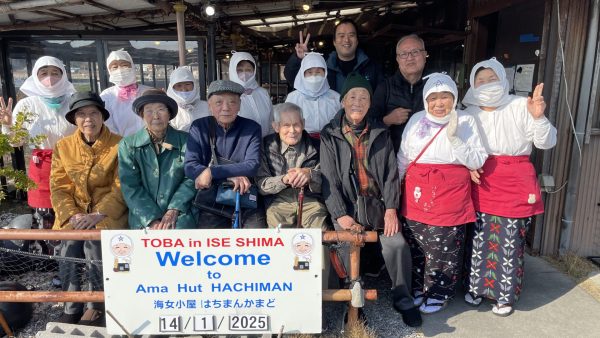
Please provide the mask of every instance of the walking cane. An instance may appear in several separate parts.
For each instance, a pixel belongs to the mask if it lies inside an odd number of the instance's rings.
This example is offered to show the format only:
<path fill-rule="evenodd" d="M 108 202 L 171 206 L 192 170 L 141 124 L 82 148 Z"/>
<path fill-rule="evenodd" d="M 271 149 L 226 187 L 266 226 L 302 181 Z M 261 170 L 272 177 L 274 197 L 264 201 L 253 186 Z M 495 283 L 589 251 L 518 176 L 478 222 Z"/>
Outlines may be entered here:
<path fill-rule="evenodd" d="M 236 191 L 235 210 L 234 214 L 233 229 L 235 229 L 239 228 L 240 218 L 240 194 L 239 190 L 237 191 Z"/>
<path fill-rule="evenodd" d="M 303 209 L 304 191 L 304 187 L 300 187 L 300 189 L 298 195 L 298 204 L 297 223 L 297 228 L 302 228 L 302 217 Z"/>

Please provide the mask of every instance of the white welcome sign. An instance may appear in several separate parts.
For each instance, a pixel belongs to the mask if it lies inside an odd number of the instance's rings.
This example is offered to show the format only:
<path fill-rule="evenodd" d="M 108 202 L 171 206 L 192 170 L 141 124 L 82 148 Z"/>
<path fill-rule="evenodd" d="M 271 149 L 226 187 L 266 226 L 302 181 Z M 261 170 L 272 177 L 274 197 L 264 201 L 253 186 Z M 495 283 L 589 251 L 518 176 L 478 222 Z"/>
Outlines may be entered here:
<path fill-rule="evenodd" d="M 321 333 L 322 275 L 321 229 L 253 229 L 227 230 L 168 230 L 164 231 L 118 230 L 102 231 L 102 251 L 106 309 L 117 321 L 106 315 L 108 334 L 208 334 L 278 333 L 283 329 L 283 333 Z"/>

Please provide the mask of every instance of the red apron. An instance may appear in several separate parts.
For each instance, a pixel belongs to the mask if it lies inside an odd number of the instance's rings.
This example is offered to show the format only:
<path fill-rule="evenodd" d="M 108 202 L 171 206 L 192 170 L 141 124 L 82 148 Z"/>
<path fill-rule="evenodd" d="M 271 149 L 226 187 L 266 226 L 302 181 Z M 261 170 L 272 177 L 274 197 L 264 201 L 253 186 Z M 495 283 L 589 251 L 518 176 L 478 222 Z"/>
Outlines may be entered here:
<path fill-rule="evenodd" d="M 536 177 L 535 169 L 529 160 L 529 156 L 498 156 L 490 155 L 484 165 L 480 180 L 480 185 L 472 184 L 472 193 L 475 210 L 503 217 L 516 218 L 522 218 L 544 213 L 544 206 L 541 197 L 541 190 Z"/>
<path fill-rule="evenodd" d="M 470 176 L 469 170 L 462 165 L 444 164 L 417 164 L 413 162 L 408 166 L 405 178 L 404 190 L 402 194 L 402 215 L 408 219 L 430 225 L 441 226 L 455 226 L 475 221 L 475 210 L 471 199 Z"/>
<path fill-rule="evenodd" d="M 49 183 L 51 168 L 52 154 L 52 150 L 34 149 L 32 152 L 28 173 L 29 178 L 33 180 L 37 185 L 37 189 L 30 189 L 28 192 L 28 205 L 34 208 L 52 208 Z"/>

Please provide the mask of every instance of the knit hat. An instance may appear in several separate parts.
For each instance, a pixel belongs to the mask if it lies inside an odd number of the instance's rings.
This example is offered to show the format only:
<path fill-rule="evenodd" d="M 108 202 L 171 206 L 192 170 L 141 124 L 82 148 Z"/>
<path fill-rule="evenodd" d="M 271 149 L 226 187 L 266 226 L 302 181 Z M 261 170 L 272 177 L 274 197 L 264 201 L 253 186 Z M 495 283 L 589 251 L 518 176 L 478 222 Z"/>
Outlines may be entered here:
<path fill-rule="evenodd" d="M 347 77 L 343 85 L 342 89 L 340 93 L 340 101 L 342 101 L 344 97 L 351 89 L 356 88 L 364 88 L 368 91 L 371 98 L 372 98 L 373 94 L 372 88 L 368 80 L 357 72 L 351 72 Z"/>
<path fill-rule="evenodd" d="M 142 114 L 143 108 L 146 104 L 155 103 L 163 103 L 168 108 L 171 121 L 177 114 L 178 110 L 178 106 L 175 100 L 168 96 L 164 91 L 157 89 L 149 89 L 144 92 L 141 96 L 134 100 L 133 104 L 132 104 L 134 112 L 141 116 Z"/>
<path fill-rule="evenodd" d="M 235 82 L 227 80 L 216 80 L 211 82 L 208 89 L 208 99 L 214 94 L 218 94 L 222 93 L 227 92 L 239 95 L 241 95 L 245 90 L 243 86 Z"/>
<path fill-rule="evenodd" d="M 94 92 L 89 91 L 87 92 L 77 92 L 72 95 L 70 99 L 69 106 L 69 112 L 65 115 L 65 119 L 69 122 L 75 125 L 75 114 L 78 109 L 86 106 L 93 105 L 97 106 L 102 114 L 104 122 L 109 118 L 110 114 L 105 108 L 105 104 L 98 94 Z"/>

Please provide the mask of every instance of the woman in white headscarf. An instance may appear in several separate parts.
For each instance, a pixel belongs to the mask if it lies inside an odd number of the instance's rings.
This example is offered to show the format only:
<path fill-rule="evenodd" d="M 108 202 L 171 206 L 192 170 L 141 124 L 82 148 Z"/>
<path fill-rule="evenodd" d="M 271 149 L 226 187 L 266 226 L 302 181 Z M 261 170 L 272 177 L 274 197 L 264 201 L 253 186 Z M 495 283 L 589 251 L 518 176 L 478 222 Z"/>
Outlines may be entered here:
<path fill-rule="evenodd" d="M 39 145 L 28 145 L 33 149 L 28 171 L 28 176 L 37 184 L 37 188 L 28 191 L 28 204 L 35 209 L 34 220 L 41 227 L 45 225 L 50 227 L 54 221 L 54 215 L 50 198 L 49 181 L 52 158 L 52 150 L 58 140 L 73 133 L 76 128 L 64 118 L 69 109 L 69 98 L 75 91 L 73 85 L 68 81 L 64 65 L 59 59 L 49 56 L 43 56 L 36 61 L 31 76 L 27 78 L 20 89 L 27 97 L 19 101 L 12 110 L 12 99 L 5 105 L 3 99 L 0 111 L 3 133 L 8 134 L 12 133 L 11 127 L 17 119 L 17 115 L 22 112 L 29 112 L 34 114 L 33 120 L 23 123 L 22 128 L 28 131 L 30 137 L 45 136 Z M 24 140 L 18 144 L 12 146 L 22 146 L 26 140 Z"/>
<path fill-rule="evenodd" d="M 253 57 L 248 52 L 232 52 L 232 56 L 230 60 L 229 69 L 229 79 L 243 86 L 246 91 L 241 96 L 241 107 L 238 115 L 252 120 L 258 123 L 261 127 L 262 137 L 266 136 L 272 132 L 273 108 L 269 94 L 266 89 L 259 86 L 256 80 L 256 63 Z"/>
<path fill-rule="evenodd" d="M 335 115 L 341 108 L 340 99 L 340 95 L 329 87 L 327 79 L 327 67 L 325 59 L 318 53 L 307 53 L 302 60 L 300 71 L 301 76 L 296 76 L 294 87 L 296 90 L 288 94 L 285 102 L 291 102 L 301 107 L 304 115 L 305 123 L 305 130 L 313 137 L 318 138 L 321 130 Z"/>
<path fill-rule="evenodd" d="M 475 306 L 480 305 L 484 297 L 497 301 L 492 310 L 495 315 L 508 316 L 513 312 L 513 305 L 518 300 L 522 286 L 525 242 L 528 228 L 534 215 L 543 213 L 544 208 L 535 170 L 529 159 L 533 144 L 540 149 L 550 149 L 556 145 L 556 130 L 544 114 L 546 105 L 542 96 L 543 84 L 537 84 L 532 97 L 527 98 L 509 95 L 509 87 L 504 67 L 493 58 L 476 64 L 470 74 L 470 87 L 462 102 L 467 106 L 466 111 L 474 117 L 482 134 L 482 140 L 489 157 L 483 166 L 471 172 L 473 183 L 472 192 L 477 218 L 472 235 L 472 250 L 468 251 L 470 264 L 469 291 L 465 296 L 465 302 Z"/>
<path fill-rule="evenodd" d="M 413 115 L 408 122 L 403 132 L 401 146 L 397 156 L 400 178 L 406 174 L 401 211 L 405 219 L 403 226 L 403 233 L 411 249 L 413 265 L 413 289 L 415 305 L 420 305 L 419 310 L 424 313 L 433 313 L 441 310 L 454 295 L 456 283 L 459 279 L 463 256 L 463 247 L 467 223 L 475 221 L 475 212 L 471 198 L 470 177 L 470 170 L 478 168 L 485 162 L 487 155 L 481 141 L 474 118 L 463 111 L 456 112 L 457 97 L 458 93 L 456 85 L 450 77 L 444 74 L 435 73 L 430 75 L 423 88 L 423 98 L 425 110 Z"/>
<path fill-rule="evenodd" d="M 110 76 L 109 81 L 115 85 L 104 90 L 100 95 L 106 105 L 106 109 L 110 112 L 110 118 L 104 123 L 112 132 L 124 137 L 135 133 L 144 127 L 143 120 L 133 111 L 132 106 L 133 101 L 151 87 L 137 83 L 136 72 L 133 61 L 129 53 L 121 49 L 110 53 L 107 59 L 107 68 Z"/>
<path fill-rule="evenodd" d="M 170 122 L 175 129 L 188 132 L 193 121 L 199 118 L 204 117 L 209 115 L 208 105 L 206 101 L 201 100 L 197 81 L 195 80 L 191 71 L 188 67 L 181 67 L 176 69 L 171 73 L 169 86 L 167 91 L 167 95 L 176 101 L 178 105 L 178 114 Z"/>

